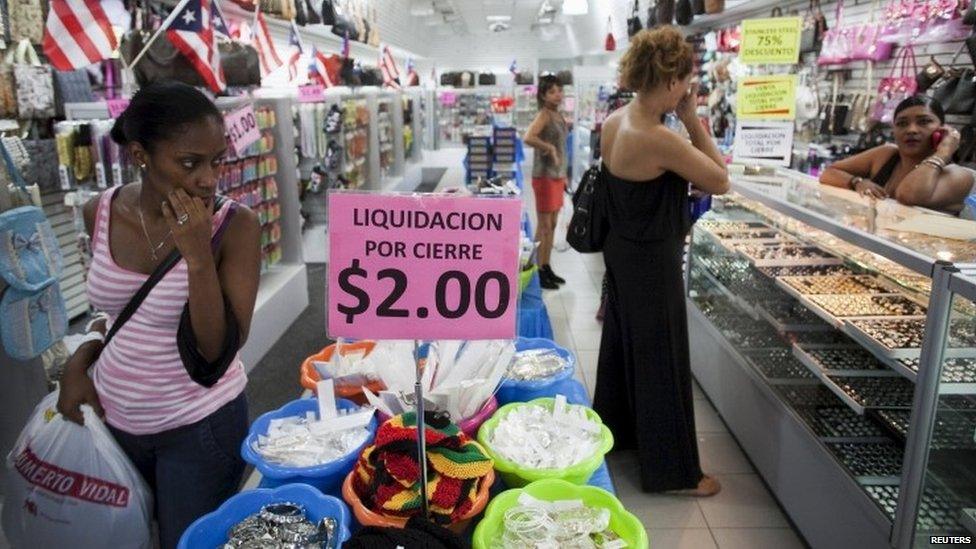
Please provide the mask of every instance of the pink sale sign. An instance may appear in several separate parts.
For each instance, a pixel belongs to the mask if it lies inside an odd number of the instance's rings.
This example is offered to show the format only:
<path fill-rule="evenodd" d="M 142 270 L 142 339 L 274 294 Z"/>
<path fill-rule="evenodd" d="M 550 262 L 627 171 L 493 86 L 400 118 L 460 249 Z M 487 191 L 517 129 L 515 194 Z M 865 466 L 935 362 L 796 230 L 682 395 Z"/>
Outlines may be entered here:
<path fill-rule="evenodd" d="M 514 339 L 516 332 L 521 204 L 519 199 L 420 195 L 375 194 L 337 191 L 329 194 L 328 334 L 332 337 L 384 339 Z"/>

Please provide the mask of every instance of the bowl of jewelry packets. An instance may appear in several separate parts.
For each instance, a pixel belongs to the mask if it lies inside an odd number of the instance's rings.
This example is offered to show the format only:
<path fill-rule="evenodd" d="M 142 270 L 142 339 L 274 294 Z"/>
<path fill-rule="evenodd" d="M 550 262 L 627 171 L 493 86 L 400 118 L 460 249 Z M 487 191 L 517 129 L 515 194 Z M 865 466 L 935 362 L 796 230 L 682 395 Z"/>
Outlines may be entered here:
<path fill-rule="evenodd" d="M 576 485 L 557 479 L 547 479 L 533 482 L 523 488 L 508 490 L 494 497 L 473 533 L 473 549 L 491 549 L 497 547 L 594 547 L 602 549 L 646 549 L 649 545 L 647 533 L 639 520 L 625 509 L 621 502 L 612 494 L 597 487 Z"/>
<path fill-rule="evenodd" d="M 510 488 L 522 487 L 534 481 L 545 479 L 561 479 L 573 484 L 585 484 L 604 461 L 604 457 L 613 447 L 614 439 L 610 429 L 604 425 L 598 414 L 590 408 L 568 403 L 565 396 L 559 394 L 554 398 L 539 398 L 526 403 L 511 403 L 503 407 L 479 429 L 478 440 L 492 459 L 505 485 Z"/>
<path fill-rule="evenodd" d="M 334 415 L 326 410 L 324 419 L 318 398 L 303 398 L 291 402 L 276 410 L 264 414 L 255 420 L 241 446 L 242 458 L 262 474 L 260 488 L 272 488 L 293 483 L 304 483 L 315 487 L 327 494 L 340 495 L 343 478 L 352 467 L 361 452 L 374 438 L 377 428 L 377 420 L 371 408 L 361 408 L 352 401 L 337 398 Z"/>
<path fill-rule="evenodd" d="M 497 393 L 496 397 L 502 405 L 514 402 L 526 402 L 539 398 L 554 396 L 553 388 L 574 375 L 576 361 L 574 355 L 568 350 L 560 346 L 550 339 L 540 338 L 520 338 L 516 342 L 516 354 Z"/>
<path fill-rule="evenodd" d="M 230 498 L 215 511 L 204 516 L 192 523 L 182 536 L 177 549 L 227 549 L 241 547 L 340 547 L 350 536 L 350 512 L 344 503 L 336 497 L 325 495 L 314 488 L 301 484 L 293 484 L 273 489 L 259 489 L 244 491 Z"/>
<path fill-rule="evenodd" d="M 363 340 L 337 344 L 330 344 L 319 352 L 308 357 L 303 361 L 300 371 L 300 384 L 304 388 L 317 393 L 317 384 L 323 378 L 316 367 L 316 363 L 329 363 L 334 358 L 342 358 L 346 363 L 346 368 L 355 370 L 357 364 L 370 354 L 376 345 L 375 341 Z M 368 404 L 363 389 L 364 385 L 375 393 L 385 388 L 380 380 L 359 376 L 348 376 L 349 382 L 337 380 L 334 386 L 336 397 L 347 399 L 361 405 Z M 335 354 L 338 347 L 339 353 Z"/>

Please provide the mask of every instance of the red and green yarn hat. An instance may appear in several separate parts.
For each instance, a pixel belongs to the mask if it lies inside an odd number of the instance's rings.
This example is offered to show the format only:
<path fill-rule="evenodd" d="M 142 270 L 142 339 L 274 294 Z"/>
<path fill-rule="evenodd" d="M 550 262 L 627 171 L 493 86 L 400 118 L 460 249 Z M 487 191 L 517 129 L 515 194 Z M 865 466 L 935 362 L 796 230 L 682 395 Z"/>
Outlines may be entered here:
<path fill-rule="evenodd" d="M 422 509 L 419 485 L 420 469 L 418 462 L 416 416 L 413 412 L 391 418 L 378 429 L 374 445 L 365 448 L 356 464 L 352 487 L 368 509 L 384 515 L 402 517 L 414 515 Z M 482 478 L 494 467 L 492 460 L 477 442 L 469 438 L 452 423 L 438 428 L 425 423 L 427 451 L 429 509 L 433 520 L 443 523 L 454 522 L 471 510 Z"/>

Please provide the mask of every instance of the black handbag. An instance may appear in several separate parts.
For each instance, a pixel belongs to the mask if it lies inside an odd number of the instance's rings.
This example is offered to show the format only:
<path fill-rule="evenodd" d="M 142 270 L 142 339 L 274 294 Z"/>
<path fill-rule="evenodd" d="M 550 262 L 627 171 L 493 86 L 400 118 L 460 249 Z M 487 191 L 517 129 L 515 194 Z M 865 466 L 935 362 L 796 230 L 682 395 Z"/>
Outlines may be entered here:
<path fill-rule="evenodd" d="M 609 221 L 607 211 L 607 194 L 605 175 L 600 166 L 593 166 L 587 170 L 573 196 L 573 212 L 567 232 L 567 241 L 572 248 L 580 253 L 594 253 L 602 251 L 609 229 Z"/>
<path fill-rule="evenodd" d="M 694 15 L 690 0 L 678 0 L 675 15 L 677 25 L 684 26 L 689 24 L 693 21 Z"/>
<path fill-rule="evenodd" d="M 342 66 L 340 70 L 340 77 L 342 84 L 351 87 L 357 87 L 361 85 L 361 80 L 359 72 L 356 69 L 353 59 L 349 58 L 343 58 L 342 62 Z"/>
<path fill-rule="evenodd" d="M 321 7 L 321 20 L 322 24 L 331 26 L 335 24 L 336 20 L 336 14 L 333 3 L 333 0 L 323 0 Z"/>
<path fill-rule="evenodd" d="M 497 78 L 494 73 L 483 72 L 478 75 L 478 84 L 484 86 L 492 86 L 496 85 Z"/>
<path fill-rule="evenodd" d="M 314 6 L 311 0 L 304 0 L 306 8 L 306 12 L 307 20 L 308 24 L 312 25 L 317 24 L 321 24 L 322 20 L 320 16 Z M 301 3 L 301 0 L 297 1 Z"/>
<path fill-rule="evenodd" d="M 702 15 L 706 13 L 705 4 L 704 0 L 692 0 L 691 2 L 692 10 L 694 15 Z"/>
<path fill-rule="evenodd" d="M 959 83 L 961 75 L 961 71 L 957 69 L 949 69 L 943 76 L 938 86 L 933 89 L 932 97 L 937 101 L 945 108 L 955 93 L 955 89 Z"/>
<path fill-rule="evenodd" d="M 675 0 L 658 0 L 656 7 L 656 25 L 670 25 L 674 22 L 675 14 Z"/>
<path fill-rule="evenodd" d="M 945 69 L 937 60 L 935 56 L 931 56 L 930 62 L 916 75 L 917 93 L 924 93 L 940 80 L 945 73 Z"/>
<path fill-rule="evenodd" d="M 218 47 L 221 57 L 221 66 L 224 72 L 225 80 L 229 86 L 260 86 L 261 82 L 260 62 L 257 50 L 249 44 L 235 40 L 227 42 L 219 42 Z"/>
<path fill-rule="evenodd" d="M 963 22 L 967 25 L 976 25 L 976 2 L 970 2 L 970 3 L 965 13 L 963 18 Z"/>
<path fill-rule="evenodd" d="M 572 86 L 574 81 L 573 76 L 573 72 L 570 70 L 560 70 L 556 75 L 558 82 L 563 86 Z"/>
<path fill-rule="evenodd" d="M 521 71 L 516 74 L 515 79 L 517 85 L 533 85 L 535 81 L 533 73 L 529 71 Z"/>
<path fill-rule="evenodd" d="M 972 69 L 966 69 L 961 73 L 953 90 L 952 96 L 943 105 L 947 114 L 960 115 L 967 115 L 972 114 L 974 105 L 976 102 L 976 72 Z"/>
<path fill-rule="evenodd" d="M 643 26 L 638 14 L 639 10 L 639 0 L 635 0 L 631 17 L 627 20 L 628 36 L 632 38 L 642 30 L 643 30 Z"/>
<path fill-rule="evenodd" d="M 656 4 L 653 4 L 648 7 L 647 12 L 646 29 L 652 29 L 658 25 L 657 18 L 657 9 Z"/>

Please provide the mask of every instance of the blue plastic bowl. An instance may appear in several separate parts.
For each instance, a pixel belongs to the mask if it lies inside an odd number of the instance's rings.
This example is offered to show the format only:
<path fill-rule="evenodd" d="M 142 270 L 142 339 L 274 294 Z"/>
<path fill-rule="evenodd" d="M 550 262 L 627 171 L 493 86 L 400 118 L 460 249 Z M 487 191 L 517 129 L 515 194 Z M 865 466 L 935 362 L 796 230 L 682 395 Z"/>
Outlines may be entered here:
<path fill-rule="evenodd" d="M 341 484 L 365 447 L 372 443 L 378 423 L 374 416 L 367 427 L 371 435 L 354 451 L 342 458 L 332 462 L 310 467 L 288 467 L 267 462 L 253 449 L 252 444 L 257 441 L 257 436 L 266 434 L 272 419 L 306 415 L 308 411 L 318 412 L 318 399 L 313 397 L 293 401 L 278 409 L 261 415 L 252 425 L 247 436 L 241 446 L 241 454 L 244 460 L 255 467 L 263 475 L 259 488 L 274 488 L 288 484 L 301 483 L 316 487 L 323 493 L 337 496 L 341 495 Z M 360 407 L 349 400 L 337 399 L 338 409 L 356 410 Z"/>
<path fill-rule="evenodd" d="M 502 383 L 496 396 L 500 406 L 514 402 L 527 402 L 538 398 L 555 397 L 554 388 L 565 380 L 570 379 L 574 375 L 576 364 L 575 356 L 568 350 L 560 346 L 551 340 L 543 338 L 519 338 L 516 342 L 516 352 L 538 349 L 553 349 L 568 362 L 568 367 L 550 377 L 536 380 L 517 380 L 505 378 Z"/>
<path fill-rule="evenodd" d="M 183 534 L 178 545 L 178 549 L 212 549 L 226 543 L 228 530 L 269 503 L 286 501 L 300 504 L 305 507 L 307 519 L 315 523 L 326 517 L 334 517 L 339 524 L 339 546 L 349 539 L 351 515 L 345 503 L 336 497 L 325 495 L 310 486 L 299 484 L 294 484 L 274 489 L 258 489 L 242 492 L 230 498 L 215 511 L 204 516 L 192 523 Z"/>

